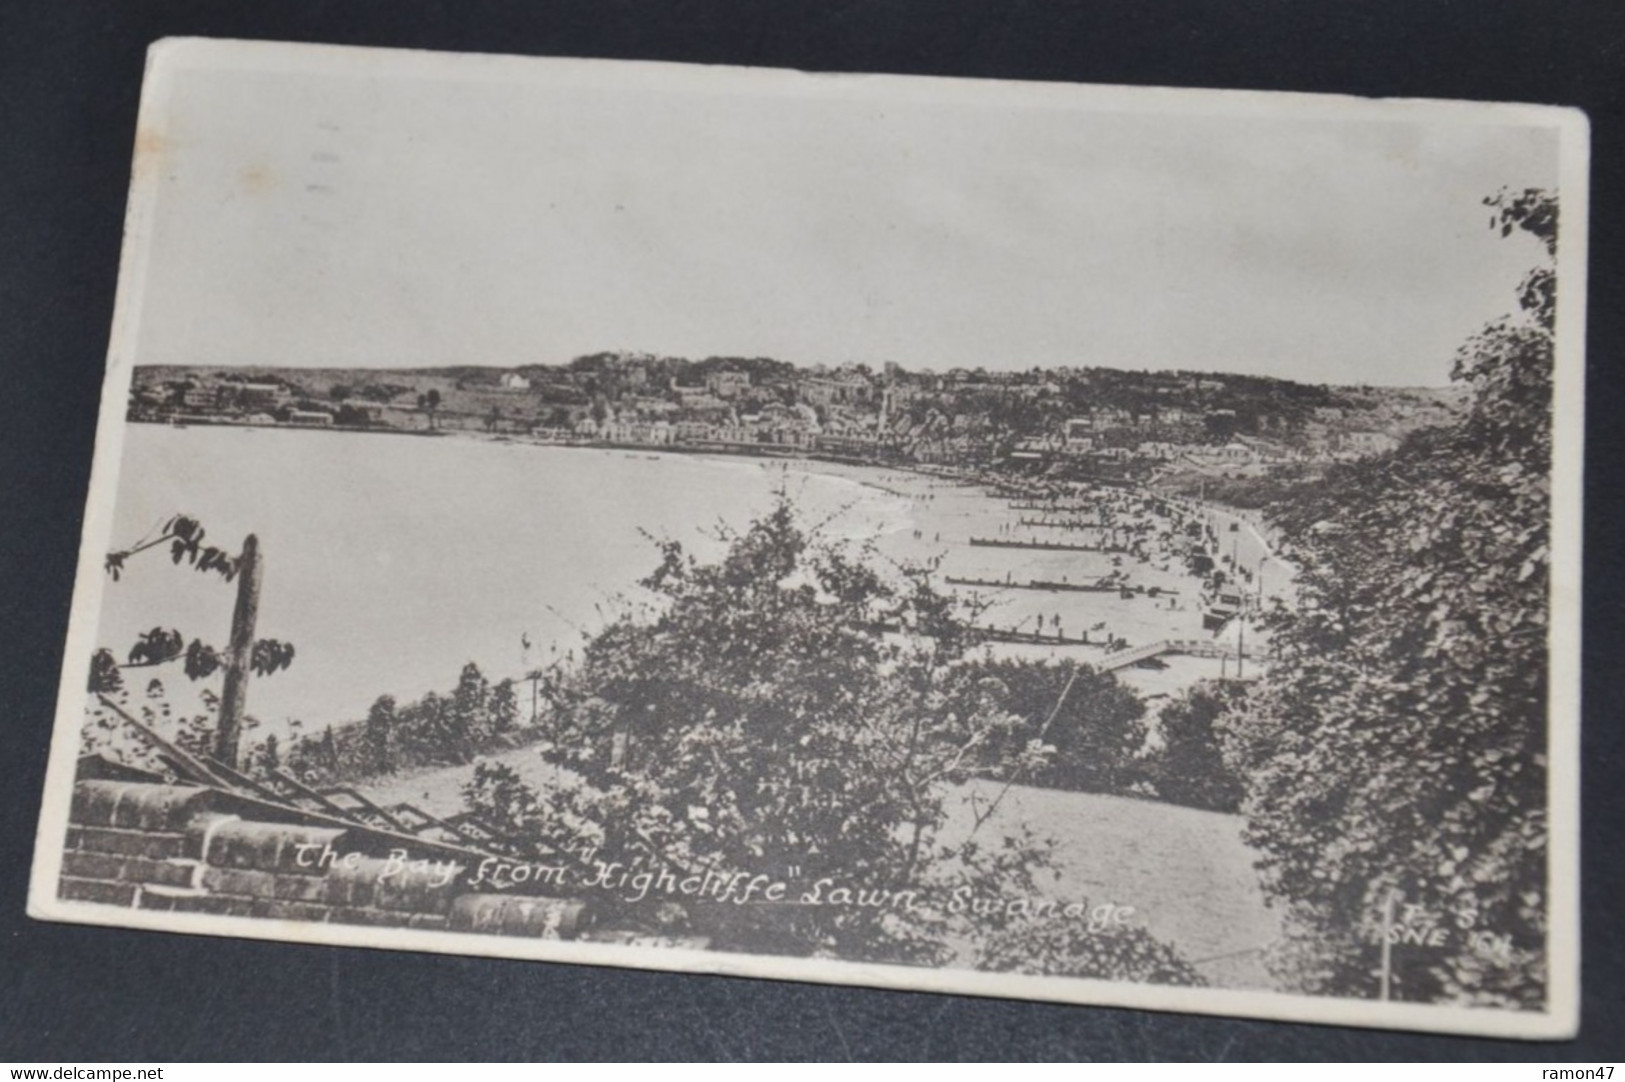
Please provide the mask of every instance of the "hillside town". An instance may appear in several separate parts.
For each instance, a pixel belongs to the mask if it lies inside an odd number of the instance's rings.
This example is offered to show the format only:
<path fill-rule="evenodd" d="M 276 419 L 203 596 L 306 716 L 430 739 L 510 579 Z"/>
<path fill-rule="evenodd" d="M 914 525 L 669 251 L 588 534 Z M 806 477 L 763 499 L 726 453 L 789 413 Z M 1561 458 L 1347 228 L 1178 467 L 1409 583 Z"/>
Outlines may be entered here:
<path fill-rule="evenodd" d="M 1260 477 L 1275 467 L 1324 464 L 1392 450 L 1408 430 L 1445 420 L 1456 409 L 1450 390 L 1317 386 L 1263 377 L 1178 371 L 1144 372 L 1100 368 L 910 371 L 893 364 L 800 367 L 767 358 L 713 358 L 697 361 L 643 354 L 600 353 L 555 366 L 392 370 L 291 368 L 231 370 L 171 366 L 138 368 L 130 394 L 129 417 L 135 422 L 277 426 L 432 434 L 470 433 L 535 442 L 828 458 L 884 464 L 987 468 L 1055 476 L 1140 481 L 1179 472 L 1226 478 Z"/>

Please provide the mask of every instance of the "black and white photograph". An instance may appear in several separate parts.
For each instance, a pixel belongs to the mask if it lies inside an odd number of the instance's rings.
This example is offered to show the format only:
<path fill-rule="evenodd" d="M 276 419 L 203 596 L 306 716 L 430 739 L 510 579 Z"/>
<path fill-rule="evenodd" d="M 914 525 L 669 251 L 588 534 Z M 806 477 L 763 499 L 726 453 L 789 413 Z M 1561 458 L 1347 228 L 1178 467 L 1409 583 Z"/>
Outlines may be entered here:
<path fill-rule="evenodd" d="M 1563 1038 L 1578 1024 L 1580 545 L 1588 126 L 1580 112 L 1547 106 L 937 78 L 176 39 L 153 46 L 144 84 L 114 325 L 28 906 L 46 920 L 216 935 L 647 968 L 1451 1033 Z"/>

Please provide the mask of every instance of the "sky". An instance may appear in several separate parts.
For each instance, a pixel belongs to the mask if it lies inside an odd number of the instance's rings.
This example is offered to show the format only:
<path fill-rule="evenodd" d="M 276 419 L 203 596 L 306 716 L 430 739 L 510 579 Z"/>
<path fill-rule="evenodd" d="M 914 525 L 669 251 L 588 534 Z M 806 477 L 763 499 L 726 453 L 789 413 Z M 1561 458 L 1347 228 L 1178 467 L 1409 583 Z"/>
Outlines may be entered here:
<path fill-rule="evenodd" d="M 1543 254 L 1532 238 L 1494 233 L 1481 198 L 1503 188 L 1556 187 L 1559 135 L 1524 113 L 1503 115 L 1322 99 L 777 72 L 609 62 L 539 61 L 328 49 L 306 54 L 259 46 L 236 55 L 178 52 L 145 105 L 136 171 L 155 182 L 137 301 L 136 363 L 380 367 L 553 364 L 605 349 L 683 356 L 766 355 L 804 365 L 894 361 L 911 369 L 1077 365 L 1234 371 L 1332 383 L 1442 385 L 1458 345 L 1487 321 L 1513 309 L 1516 282 Z"/>

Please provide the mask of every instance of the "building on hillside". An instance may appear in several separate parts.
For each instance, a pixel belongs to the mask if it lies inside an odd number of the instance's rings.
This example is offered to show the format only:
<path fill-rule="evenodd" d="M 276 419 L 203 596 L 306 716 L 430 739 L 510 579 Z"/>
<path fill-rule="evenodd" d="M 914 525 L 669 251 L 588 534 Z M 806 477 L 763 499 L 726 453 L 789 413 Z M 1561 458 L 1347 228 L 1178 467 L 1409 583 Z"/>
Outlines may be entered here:
<path fill-rule="evenodd" d="M 832 376 L 801 380 L 798 386 L 802 399 L 815 406 L 829 407 L 839 405 L 854 405 L 869 401 L 873 390 L 868 381 L 859 376 Z"/>
<path fill-rule="evenodd" d="M 1242 435 L 1236 437 L 1236 441 L 1248 447 L 1257 461 L 1268 463 L 1279 463 L 1291 460 L 1294 456 L 1290 449 L 1272 440 Z"/>
<path fill-rule="evenodd" d="M 504 372 L 500 378 L 499 385 L 503 390 L 512 391 L 527 391 L 531 389 L 531 381 L 526 377 L 518 372 Z"/>
<path fill-rule="evenodd" d="M 180 405 L 187 409 L 208 413 L 233 409 L 240 403 L 238 385 L 231 383 L 218 383 L 210 381 L 188 382 L 180 390 Z"/>
<path fill-rule="evenodd" d="M 708 442 L 713 441 L 718 438 L 716 434 L 717 426 L 710 422 L 691 419 L 677 420 L 673 427 L 675 441 L 683 443 Z"/>
<path fill-rule="evenodd" d="M 1063 450 L 1069 454 L 1078 454 L 1090 452 L 1095 447 L 1095 427 L 1093 418 L 1088 416 L 1070 418 L 1066 421 L 1063 430 Z"/>
<path fill-rule="evenodd" d="M 678 386 L 674 388 L 681 406 L 685 411 L 704 411 L 725 410 L 729 407 L 721 398 L 713 394 L 707 388 Z"/>
<path fill-rule="evenodd" d="M 872 457 L 878 454 L 882 447 L 879 441 L 868 435 L 838 435 L 826 433 L 818 436 L 816 443 L 817 448 L 826 453 L 864 457 Z"/>
<path fill-rule="evenodd" d="M 1372 431 L 1345 432 L 1340 439 L 1342 449 L 1361 455 L 1379 454 L 1394 450 L 1398 445 L 1398 440 L 1388 433 Z"/>
<path fill-rule="evenodd" d="M 705 386 L 711 393 L 722 399 L 731 398 L 749 389 L 752 382 L 748 373 L 730 369 L 711 372 L 706 378 Z"/>
<path fill-rule="evenodd" d="M 255 410 L 268 410 L 284 404 L 289 398 L 288 392 L 280 383 L 270 382 L 245 382 L 237 385 L 237 396 L 239 405 L 244 409 Z"/>
<path fill-rule="evenodd" d="M 1141 441 L 1136 448 L 1136 455 L 1142 458 L 1158 461 L 1171 461 L 1181 453 L 1180 449 L 1176 444 L 1166 441 Z"/>
<path fill-rule="evenodd" d="M 1021 460 L 1037 460 L 1048 459 L 1055 450 L 1054 441 L 1041 437 L 1030 436 L 1017 439 L 1010 453 L 1011 458 Z"/>
<path fill-rule="evenodd" d="M 621 419 L 608 421 L 600 427 L 599 438 L 615 443 L 659 446 L 671 444 L 674 438 L 673 427 L 664 421 L 651 422 Z"/>
<path fill-rule="evenodd" d="M 681 407 L 677 404 L 662 398 L 641 395 L 623 397 L 623 412 L 630 410 L 647 419 L 663 419 L 679 412 Z"/>

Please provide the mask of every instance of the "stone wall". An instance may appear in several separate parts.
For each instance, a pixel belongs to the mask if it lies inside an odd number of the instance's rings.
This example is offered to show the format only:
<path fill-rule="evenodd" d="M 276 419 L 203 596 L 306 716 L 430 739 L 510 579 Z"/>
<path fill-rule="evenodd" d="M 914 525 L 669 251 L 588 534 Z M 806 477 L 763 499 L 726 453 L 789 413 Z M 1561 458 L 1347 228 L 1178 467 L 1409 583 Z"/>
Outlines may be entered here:
<path fill-rule="evenodd" d="M 581 899 L 469 889 L 477 854 L 363 828 L 350 828 L 218 789 L 134 781 L 84 780 L 76 784 L 59 886 L 61 899 L 149 910 L 565 939 L 588 938 L 628 943 L 638 937 L 595 927 L 591 907 Z"/>

